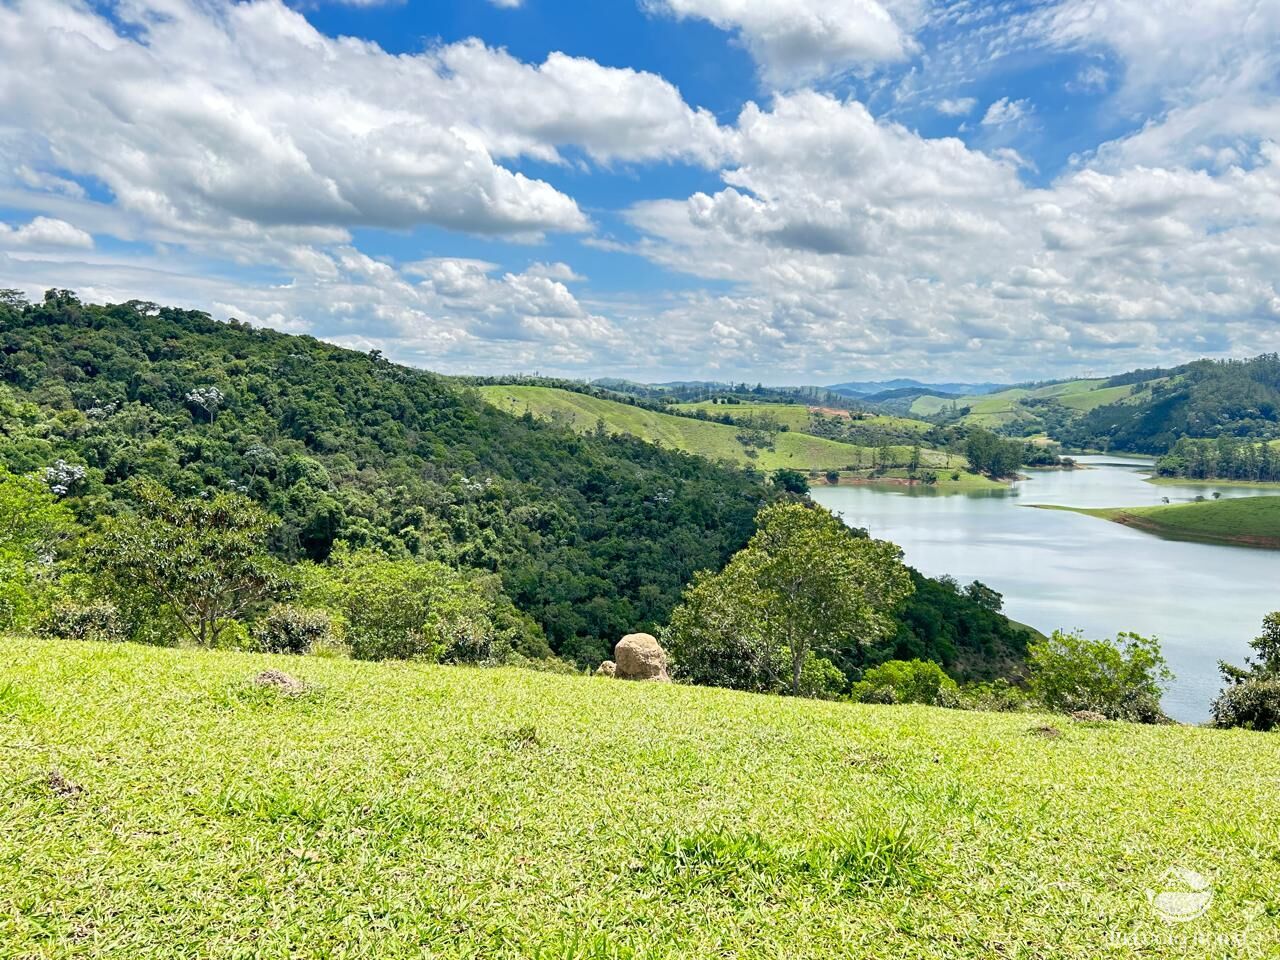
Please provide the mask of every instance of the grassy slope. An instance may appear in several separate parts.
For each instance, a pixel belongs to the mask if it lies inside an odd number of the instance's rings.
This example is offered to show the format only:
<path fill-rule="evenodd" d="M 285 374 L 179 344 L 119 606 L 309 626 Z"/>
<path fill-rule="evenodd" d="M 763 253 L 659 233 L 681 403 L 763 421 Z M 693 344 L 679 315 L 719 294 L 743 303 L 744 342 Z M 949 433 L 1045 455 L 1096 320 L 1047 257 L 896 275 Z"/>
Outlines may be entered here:
<path fill-rule="evenodd" d="M 483 386 L 479 391 L 490 403 L 518 415 L 528 409 L 536 416 L 569 418 L 573 428 L 586 432 L 595 429 L 598 420 L 603 420 L 609 430 L 635 435 L 651 442 L 718 460 L 726 460 L 767 470 L 785 467 L 803 470 L 838 470 L 857 463 L 871 464 L 870 449 L 812 436 L 793 430 L 776 434 L 775 450 L 761 450 L 755 459 L 748 457 L 745 448 L 737 439 L 739 427 L 661 413 L 613 401 L 549 387 L 505 386 Z M 944 463 L 946 456 L 929 450 L 925 458 L 928 465 Z M 905 462 L 910 448 L 896 447 L 896 456 Z M 786 406 L 761 404 L 760 409 Z"/>
<path fill-rule="evenodd" d="M 746 403 L 731 405 L 715 404 L 709 401 L 675 404 L 675 408 L 685 411 L 705 410 L 710 414 L 729 414 L 736 417 L 768 416 L 792 430 L 803 431 L 808 428 L 811 417 L 808 406 L 799 404 L 769 403 Z"/>
<path fill-rule="evenodd" d="M 1151 476 L 1145 478 L 1145 482 L 1159 486 L 1200 487 L 1210 488 L 1217 487 L 1231 487 L 1274 490 L 1280 487 L 1280 483 L 1271 482 L 1219 479 L 1199 479 L 1179 477 L 1169 477 Z"/>
<path fill-rule="evenodd" d="M 1070 381 L 1032 389 L 1014 388 L 991 394 L 959 398 L 954 402 L 960 407 L 970 407 L 970 412 L 962 421 L 991 429 L 1017 422 L 1032 422 L 1037 420 L 1034 411 L 1020 405 L 1022 399 L 1055 399 L 1064 406 L 1080 414 L 1086 413 L 1102 405 L 1129 400 L 1132 386 L 1107 387 L 1105 379 Z M 953 401 L 925 396 L 919 398 L 912 404 L 911 413 L 923 416 L 934 415 Z M 1132 402 L 1141 402 L 1150 392 L 1151 385 L 1164 381 L 1156 380 L 1146 384 L 1140 394 L 1132 396 Z"/>
<path fill-rule="evenodd" d="M 807 432 L 811 425 L 812 415 L 810 406 L 799 404 L 767 403 L 745 403 L 733 405 L 717 404 L 709 401 L 673 405 L 678 409 L 686 411 L 705 410 L 711 414 L 726 413 L 736 417 L 748 417 L 754 414 L 771 416 L 779 423 L 792 430 Z M 929 422 L 909 418 L 882 414 L 864 417 L 857 421 L 859 425 L 919 433 L 927 432 L 933 426 Z M 829 408 L 815 407 L 822 410 L 830 417 L 840 416 Z"/>
<path fill-rule="evenodd" d="M 529 673 L 0 639 L 0 953 L 7 957 L 679 957 L 1102 957 L 1108 935 L 1168 936 L 1143 895 L 1178 863 L 1213 875 L 1216 895 L 1211 913 L 1193 925 L 1195 935 L 1250 931 L 1260 947 L 1276 938 L 1280 756 L 1268 734 L 1074 723 L 1056 718 L 801 702 L 721 691 Z M 293 699 L 249 686 L 248 678 L 271 665 L 313 683 L 313 692 Z M 46 781 L 53 766 L 84 791 L 60 797 Z M 1274 916 L 1245 921 L 1250 900 L 1266 900 Z M 1062 730 L 1055 738 L 1033 732 L 1049 722 Z"/>
<path fill-rule="evenodd" d="M 1106 519 L 1170 538 L 1239 544 L 1280 548 L 1280 496 L 1262 496 L 1147 507 L 1090 508 L 1062 508 Z"/>

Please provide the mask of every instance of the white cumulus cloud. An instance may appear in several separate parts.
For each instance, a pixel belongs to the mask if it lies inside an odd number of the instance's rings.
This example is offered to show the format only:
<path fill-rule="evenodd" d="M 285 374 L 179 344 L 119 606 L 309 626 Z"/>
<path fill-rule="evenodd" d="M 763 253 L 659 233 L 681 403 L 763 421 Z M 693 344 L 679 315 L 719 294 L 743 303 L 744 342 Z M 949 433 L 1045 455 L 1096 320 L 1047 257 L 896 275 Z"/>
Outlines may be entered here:
<path fill-rule="evenodd" d="M 89 249 L 94 246 L 91 235 L 63 220 L 41 216 L 37 216 L 27 223 L 16 227 L 0 222 L 0 246 L 16 248 L 42 248 L 47 247 Z"/>
<path fill-rule="evenodd" d="M 642 0 L 647 9 L 681 18 L 698 18 L 735 33 L 757 61 L 767 81 L 778 87 L 793 86 L 848 70 L 902 60 L 917 48 L 912 35 L 923 19 L 925 2 L 918 0 Z"/>

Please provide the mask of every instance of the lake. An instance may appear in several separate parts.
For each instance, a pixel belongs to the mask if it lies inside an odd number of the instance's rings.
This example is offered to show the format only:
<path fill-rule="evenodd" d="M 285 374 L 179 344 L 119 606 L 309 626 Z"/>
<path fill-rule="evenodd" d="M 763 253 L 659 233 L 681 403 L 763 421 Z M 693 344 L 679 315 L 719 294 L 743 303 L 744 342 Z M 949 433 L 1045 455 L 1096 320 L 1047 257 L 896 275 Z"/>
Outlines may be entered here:
<path fill-rule="evenodd" d="M 922 487 L 852 486 L 813 488 L 812 497 L 852 524 L 903 547 L 907 562 L 931 576 L 950 574 L 964 583 L 977 579 L 1004 594 L 1006 615 L 1048 633 L 1055 629 L 1081 629 L 1092 638 L 1130 631 L 1157 636 L 1177 678 L 1164 697 L 1165 710 L 1177 720 L 1199 723 L 1209 718 L 1209 705 L 1221 686 L 1216 664 L 1220 658 L 1242 663 L 1266 613 L 1280 608 L 1280 551 L 1164 540 L 1105 520 L 1067 512 L 1030 509 L 1029 504 L 1093 507 L 1159 505 L 1163 496 L 1176 503 L 1219 492 L 1223 498 L 1276 492 L 1229 486 L 1155 485 L 1144 481 L 1151 462 L 1114 457 L 1078 457 L 1087 470 L 1038 472 L 1004 490 L 962 495 L 943 495 Z"/>

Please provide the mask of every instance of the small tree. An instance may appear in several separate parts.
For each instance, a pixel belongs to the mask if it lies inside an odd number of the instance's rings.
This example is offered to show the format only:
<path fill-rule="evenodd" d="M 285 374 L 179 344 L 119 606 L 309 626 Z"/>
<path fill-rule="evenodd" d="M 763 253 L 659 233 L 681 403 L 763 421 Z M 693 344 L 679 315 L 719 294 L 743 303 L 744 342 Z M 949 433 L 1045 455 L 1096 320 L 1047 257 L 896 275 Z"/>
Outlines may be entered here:
<path fill-rule="evenodd" d="M 265 554 L 266 538 L 278 522 L 246 497 L 225 491 L 210 498 L 180 499 L 152 482 L 137 486 L 138 510 L 108 521 L 101 541 L 92 552 L 99 566 L 116 586 L 128 592 L 141 591 L 169 607 L 192 639 L 201 646 L 211 645 L 225 624 L 271 596 L 283 585 L 277 564 Z"/>
<path fill-rule="evenodd" d="M 1258 657 L 1246 657 L 1246 667 L 1239 667 L 1220 660 L 1219 668 L 1227 683 L 1226 687 L 1213 702 L 1211 709 L 1215 727 L 1241 727 L 1257 730 L 1269 730 L 1280 727 L 1280 612 L 1274 612 L 1264 617 L 1262 633 L 1250 643 Z"/>
<path fill-rule="evenodd" d="M 1066 712 L 1088 710 L 1100 713 L 1111 719 L 1158 722 L 1166 720 L 1160 705 L 1161 691 L 1173 678 L 1156 639 L 1143 637 L 1135 633 L 1120 633 L 1115 640 L 1090 640 L 1077 633 L 1055 631 L 1052 636 L 1029 645 L 1030 688 L 1034 696 L 1047 708 Z"/>
<path fill-rule="evenodd" d="M 808 480 L 802 472 L 787 468 L 781 468 L 774 471 L 771 477 L 773 484 L 779 488 L 791 494 L 802 495 L 808 494 L 810 489 Z"/>
<path fill-rule="evenodd" d="M 827 510 L 800 503 L 767 506 L 757 517 L 758 530 L 746 547 L 733 557 L 722 573 L 698 577 L 673 615 L 667 638 L 679 668 L 694 680 L 760 689 L 786 686 L 793 695 L 802 693 L 804 670 L 812 657 L 821 657 L 884 640 L 897 630 L 893 610 L 912 593 L 912 581 L 897 546 L 858 535 Z M 701 645 L 710 642 L 721 657 L 740 661 L 719 666 Z"/>

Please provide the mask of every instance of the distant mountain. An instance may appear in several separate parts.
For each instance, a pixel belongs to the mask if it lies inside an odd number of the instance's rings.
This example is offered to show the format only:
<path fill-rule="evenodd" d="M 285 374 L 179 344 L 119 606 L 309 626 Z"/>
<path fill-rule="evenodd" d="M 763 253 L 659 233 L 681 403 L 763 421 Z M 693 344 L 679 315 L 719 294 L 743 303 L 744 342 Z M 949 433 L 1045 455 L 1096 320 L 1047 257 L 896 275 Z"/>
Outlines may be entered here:
<path fill-rule="evenodd" d="M 875 393 L 863 395 L 857 395 L 857 399 L 868 404 L 878 404 L 892 401 L 913 400 L 922 397 L 936 397 L 944 399 L 958 399 L 961 395 L 930 387 L 911 386 L 889 389 Z M 905 407 L 909 407 L 911 403 L 907 403 Z"/>
<path fill-rule="evenodd" d="M 994 383 L 925 383 L 908 377 L 884 381 L 853 381 L 830 385 L 826 389 L 852 397 L 866 397 L 891 391 L 902 391 L 913 390 L 931 395 L 969 396 L 989 394 L 1005 389 L 1010 385 Z"/>

